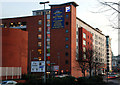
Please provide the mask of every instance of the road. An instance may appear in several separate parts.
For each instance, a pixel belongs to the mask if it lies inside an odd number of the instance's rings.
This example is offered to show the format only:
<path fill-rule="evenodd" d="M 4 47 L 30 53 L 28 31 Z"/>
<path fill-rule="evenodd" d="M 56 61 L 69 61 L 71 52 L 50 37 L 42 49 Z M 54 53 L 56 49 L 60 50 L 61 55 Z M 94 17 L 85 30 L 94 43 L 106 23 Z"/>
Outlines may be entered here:
<path fill-rule="evenodd" d="M 108 79 L 108 84 L 109 83 L 108 85 L 120 85 L 120 78 L 115 78 L 117 79 Z M 104 81 L 107 82 L 107 79 L 105 78 L 104 77 Z"/>

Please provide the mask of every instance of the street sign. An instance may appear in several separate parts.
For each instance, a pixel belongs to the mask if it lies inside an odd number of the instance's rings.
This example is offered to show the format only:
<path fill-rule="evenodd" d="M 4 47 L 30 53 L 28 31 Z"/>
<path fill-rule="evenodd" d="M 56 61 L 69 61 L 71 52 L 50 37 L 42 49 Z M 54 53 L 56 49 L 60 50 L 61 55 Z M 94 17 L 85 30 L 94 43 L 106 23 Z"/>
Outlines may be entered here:
<path fill-rule="evenodd" d="M 31 61 L 31 72 L 45 72 L 45 62 L 43 61 Z"/>

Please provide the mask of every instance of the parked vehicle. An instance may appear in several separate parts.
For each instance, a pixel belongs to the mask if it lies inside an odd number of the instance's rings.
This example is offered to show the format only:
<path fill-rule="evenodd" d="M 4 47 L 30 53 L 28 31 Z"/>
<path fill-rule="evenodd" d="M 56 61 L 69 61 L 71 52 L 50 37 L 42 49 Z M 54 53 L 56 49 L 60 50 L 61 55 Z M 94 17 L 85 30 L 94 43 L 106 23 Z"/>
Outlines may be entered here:
<path fill-rule="evenodd" d="M 0 85 L 16 85 L 18 83 L 15 81 L 2 81 L 2 83 Z"/>
<path fill-rule="evenodd" d="M 116 74 L 110 74 L 110 76 L 109 74 L 107 78 L 110 79 L 114 79 L 118 77 L 118 75 Z"/>

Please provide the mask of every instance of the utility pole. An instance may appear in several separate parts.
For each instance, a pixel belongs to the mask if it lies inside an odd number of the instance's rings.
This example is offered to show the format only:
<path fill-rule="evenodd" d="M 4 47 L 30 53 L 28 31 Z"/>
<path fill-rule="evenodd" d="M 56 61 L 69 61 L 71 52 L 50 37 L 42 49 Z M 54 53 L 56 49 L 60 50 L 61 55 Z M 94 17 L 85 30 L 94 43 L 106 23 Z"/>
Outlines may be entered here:
<path fill-rule="evenodd" d="M 45 4 L 50 2 L 48 1 L 44 2 L 40 2 L 40 4 L 44 4 L 44 57 L 45 66 L 44 79 L 44 83 L 46 83 L 46 24 L 45 23 L 46 23 L 45 19 L 46 21 L 45 14 L 46 16 L 45 9 Z"/>

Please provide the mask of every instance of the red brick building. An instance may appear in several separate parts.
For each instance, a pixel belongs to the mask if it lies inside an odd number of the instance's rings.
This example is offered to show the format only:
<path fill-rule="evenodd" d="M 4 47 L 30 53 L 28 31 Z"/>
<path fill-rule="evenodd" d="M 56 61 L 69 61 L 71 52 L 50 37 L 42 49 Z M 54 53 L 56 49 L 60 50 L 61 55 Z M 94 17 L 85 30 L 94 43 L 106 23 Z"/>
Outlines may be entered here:
<path fill-rule="evenodd" d="M 55 70 L 56 74 L 68 74 L 73 76 L 78 77 L 82 76 L 81 68 L 80 68 L 78 60 L 79 58 L 83 58 L 83 55 L 75 56 L 77 55 L 76 51 L 78 48 L 78 52 L 80 55 L 81 50 L 87 49 L 92 46 L 92 34 L 83 28 L 79 28 L 77 32 L 76 27 L 76 8 L 78 5 L 74 2 L 69 2 L 67 3 L 55 5 L 50 5 L 51 7 L 51 9 L 46 9 L 46 21 L 45 19 L 46 25 L 46 50 L 47 66 L 46 70 L 49 71 L 53 70 L 54 72 Z M 14 18 L 2 19 L 2 23 L 1 27 L 13 29 L 19 29 L 23 30 L 28 31 L 28 72 L 31 73 L 43 73 L 44 71 L 43 69 L 44 65 L 41 65 L 44 60 L 44 19 L 43 10 L 36 10 L 38 11 L 33 11 L 34 16 L 30 16 L 24 17 Z M 38 68 L 34 67 L 34 65 L 38 66 Z M 79 33 L 78 37 L 75 36 Z M 52 67 L 55 69 L 50 69 Z M 86 39 L 85 37 L 86 35 Z M 86 42 L 86 46 L 85 44 Z M 78 43 L 78 47 L 77 45 Z"/>
<path fill-rule="evenodd" d="M 2 31 L 2 59 L 1 57 L 2 61 L 2 65 L 1 67 L 2 71 L 2 75 L 1 75 L 3 80 L 6 79 L 13 79 L 20 78 L 21 76 L 21 74 L 27 74 L 28 56 L 28 33 L 27 31 L 23 31 L 19 29 L 4 28 L 0 28 Z"/>
<path fill-rule="evenodd" d="M 92 50 L 92 47 L 93 47 L 92 40 L 94 39 L 92 38 L 92 34 L 89 32 L 87 30 L 81 27 L 81 28 L 79 28 L 79 54 L 81 54 L 80 57 L 83 56 L 82 59 L 86 59 L 86 55 L 84 54 L 87 50 Z M 81 53 L 82 52 L 82 53 Z"/>

